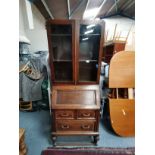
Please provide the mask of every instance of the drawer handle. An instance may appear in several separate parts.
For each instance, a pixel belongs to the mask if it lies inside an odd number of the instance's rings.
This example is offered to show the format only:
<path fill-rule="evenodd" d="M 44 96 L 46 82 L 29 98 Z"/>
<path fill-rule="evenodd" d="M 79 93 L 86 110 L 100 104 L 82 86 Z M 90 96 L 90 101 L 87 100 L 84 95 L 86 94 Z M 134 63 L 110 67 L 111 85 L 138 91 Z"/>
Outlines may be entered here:
<path fill-rule="evenodd" d="M 84 129 L 90 129 L 90 125 L 82 125 L 81 128 Z"/>
<path fill-rule="evenodd" d="M 83 113 L 84 118 L 85 117 L 89 117 L 90 115 L 90 113 Z"/>
<path fill-rule="evenodd" d="M 68 117 L 70 115 L 68 113 L 64 113 L 60 115 L 63 117 Z"/>
<path fill-rule="evenodd" d="M 61 128 L 64 129 L 69 129 L 69 125 L 62 125 Z"/>

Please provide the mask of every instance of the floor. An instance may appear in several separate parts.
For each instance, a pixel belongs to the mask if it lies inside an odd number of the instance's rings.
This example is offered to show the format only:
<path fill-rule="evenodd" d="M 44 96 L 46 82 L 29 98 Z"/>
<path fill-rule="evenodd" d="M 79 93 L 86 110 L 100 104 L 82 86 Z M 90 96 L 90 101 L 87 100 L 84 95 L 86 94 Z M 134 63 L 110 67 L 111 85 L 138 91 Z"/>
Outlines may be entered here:
<path fill-rule="evenodd" d="M 42 111 L 30 112 L 19 112 L 19 126 L 20 128 L 24 128 L 26 129 L 25 138 L 25 142 L 27 146 L 28 150 L 28 154 L 26 155 L 41 155 L 41 151 L 47 148 L 48 147 L 52 146 L 52 143 L 50 138 L 51 122 L 50 115 L 49 111 L 41 110 Z M 128 138 L 120 137 L 107 130 L 103 124 L 103 120 L 101 120 L 100 125 L 99 132 L 100 130 L 100 139 L 97 146 L 96 147 L 110 147 L 119 148 L 134 147 L 135 145 L 135 138 L 129 137 L 131 138 Z M 90 141 L 90 137 L 82 137 L 78 136 L 80 137 L 60 137 L 58 138 L 58 142 L 63 141 L 65 145 L 67 143 L 65 142 L 79 141 L 80 144 L 87 143 L 85 142 Z M 95 147 L 92 144 L 88 144 L 90 148 L 91 147 Z M 65 147 L 69 147 L 71 146 L 67 146 Z"/>

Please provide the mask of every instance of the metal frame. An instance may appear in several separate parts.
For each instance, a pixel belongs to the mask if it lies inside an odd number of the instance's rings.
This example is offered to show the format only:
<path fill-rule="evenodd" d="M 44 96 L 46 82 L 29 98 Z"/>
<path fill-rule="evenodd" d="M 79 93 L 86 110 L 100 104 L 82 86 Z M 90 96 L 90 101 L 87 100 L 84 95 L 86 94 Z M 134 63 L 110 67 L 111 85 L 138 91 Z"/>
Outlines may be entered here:
<path fill-rule="evenodd" d="M 120 9 L 120 13 L 122 11 L 127 7 L 128 7 L 129 4 L 130 6 L 131 0 L 128 0 Z"/>
<path fill-rule="evenodd" d="M 41 1 L 43 4 L 46 10 L 52 19 L 54 19 L 54 18 L 50 10 L 45 1 L 46 0 L 41 0 Z"/>
<path fill-rule="evenodd" d="M 107 13 L 106 12 L 104 16 L 108 15 L 116 6 L 117 11 L 116 14 L 118 13 L 118 9 L 117 4 L 118 4 L 120 0 L 117 0 L 117 3 L 116 0 L 114 0 L 114 3 L 111 7 Z"/>
<path fill-rule="evenodd" d="M 68 17 L 70 20 L 70 0 L 67 0 L 68 13 Z"/>
<path fill-rule="evenodd" d="M 117 15 L 119 15 L 123 17 L 129 18 L 130 19 L 135 20 L 135 17 L 132 17 L 124 13 L 120 13 Z"/>
<path fill-rule="evenodd" d="M 124 13 L 124 10 L 126 10 L 130 8 L 135 2 L 136 1 L 134 1 L 130 3 L 127 7 L 122 10 Z"/>
<path fill-rule="evenodd" d="M 77 9 L 78 11 L 78 9 L 84 1 L 85 0 L 81 0 L 79 3 L 70 14 L 70 18 L 71 20 L 72 16 Z"/>
<path fill-rule="evenodd" d="M 88 0 L 87 1 L 87 3 L 84 11 L 83 14 L 82 19 L 84 16 L 84 14 L 88 7 L 88 5 L 90 1 Z"/>
<path fill-rule="evenodd" d="M 118 9 L 118 5 L 121 0 L 114 0 L 114 3 L 109 9 L 106 13 L 99 17 L 101 19 L 107 18 L 118 15 L 129 18 L 130 19 L 135 20 L 135 17 L 133 15 L 131 16 L 125 13 L 125 9 L 126 10 L 130 8 L 135 4 L 135 0 L 130 0 L 126 1 L 125 5 L 124 2 Z M 46 19 L 50 19 L 48 18 L 54 19 L 54 17 L 46 2 L 46 0 L 40 0 L 38 3 L 38 0 L 28 0 L 34 3 L 37 7 L 39 10 L 43 15 Z M 86 4 L 86 6 L 83 13 L 83 15 L 86 10 L 87 10 L 89 2 L 91 1 L 89 0 L 82 0 L 78 1 L 77 6 L 76 4 L 72 10 L 71 12 L 70 1 L 70 0 L 65 1 L 67 2 L 68 12 L 68 18 L 71 19 L 74 13 L 84 4 Z M 97 15 L 101 12 L 100 11 L 106 2 L 108 2 L 108 0 L 103 0 L 100 6 L 98 7 L 100 8 L 98 12 L 94 18 L 98 16 Z M 115 13 L 113 13 L 112 12 L 114 8 L 115 9 L 116 9 Z M 45 11 L 42 11 L 39 9 L 43 9 Z M 39 6 L 39 2 L 40 4 L 42 6 Z M 110 16 L 110 13 L 112 13 L 112 14 Z M 43 6 L 44 8 L 44 9 L 42 8 Z"/>
<path fill-rule="evenodd" d="M 97 13 L 95 17 L 94 15 L 94 18 L 98 15 L 100 11 L 103 6 L 107 1 L 108 0 L 103 0 L 103 1 L 99 7 L 98 13 Z"/>

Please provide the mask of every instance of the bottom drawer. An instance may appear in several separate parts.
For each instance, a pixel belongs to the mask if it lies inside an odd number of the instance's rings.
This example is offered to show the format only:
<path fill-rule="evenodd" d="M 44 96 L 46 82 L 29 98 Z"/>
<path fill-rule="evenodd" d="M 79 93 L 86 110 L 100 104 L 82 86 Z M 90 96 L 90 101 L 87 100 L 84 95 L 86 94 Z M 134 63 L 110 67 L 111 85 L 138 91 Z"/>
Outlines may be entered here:
<path fill-rule="evenodd" d="M 80 120 L 57 120 L 56 123 L 56 131 L 94 131 L 95 120 L 86 120 L 88 121 Z"/>

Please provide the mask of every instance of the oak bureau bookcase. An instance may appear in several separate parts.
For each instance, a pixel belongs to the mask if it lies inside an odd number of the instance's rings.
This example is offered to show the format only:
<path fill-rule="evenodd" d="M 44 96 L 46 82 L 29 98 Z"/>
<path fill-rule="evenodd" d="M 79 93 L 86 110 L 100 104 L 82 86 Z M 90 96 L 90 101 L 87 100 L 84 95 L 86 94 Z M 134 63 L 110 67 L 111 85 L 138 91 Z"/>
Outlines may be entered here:
<path fill-rule="evenodd" d="M 46 24 L 47 30 L 48 41 L 49 51 L 49 61 L 51 73 L 52 92 L 51 94 L 52 126 L 52 136 L 53 144 L 56 145 L 56 136 L 70 136 L 74 135 L 93 136 L 95 145 L 99 139 L 99 130 L 100 108 L 100 104 L 99 81 L 101 64 L 103 43 L 104 43 L 104 33 L 105 25 L 103 21 L 98 21 L 64 20 L 48 20 Z"/>

